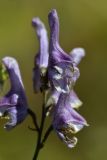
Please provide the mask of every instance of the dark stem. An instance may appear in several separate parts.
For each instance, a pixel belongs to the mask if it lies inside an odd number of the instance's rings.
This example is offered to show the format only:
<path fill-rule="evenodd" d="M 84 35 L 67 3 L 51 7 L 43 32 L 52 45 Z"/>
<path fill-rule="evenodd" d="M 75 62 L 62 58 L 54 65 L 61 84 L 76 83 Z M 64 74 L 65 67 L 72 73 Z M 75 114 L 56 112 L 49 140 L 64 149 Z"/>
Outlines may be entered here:
<path fill-rule="evenodd" d="M 38 156 L 39 153 L 41 148 L 42 148 L 41 137 L 42 137 L 42 133 L 44 125 L 46 115 L 45 117 L 45 108 L 43 104 L 42 109 L 42 115 L 40 127 L 38 134 L 37 142 L 36 149 L 34 155 L 33 160 L 37 160 Z"/>
<path fill-rule="evenodd" d="M 28 110 L 28 114 L 32 117 L 33 123 L 35 127 L 35 129 L 32 129 L 32 128 L 28 126 L 29 129 L 38 131 L 38 133 L 40 129 L 39 128 L 37 121 L 36 115 L 29 107 Z"/>
<path fill-rule="evenodd" d="M 53 129 L 53 126 L 51 124 L 50 126 L 47 130 L 42 141 L 42 147 L 48 138 L 50 134 Z"/>
<path fill-rule="evenodd" d="M 28 109 L 28 113 L 32 118 L 35 128 L 34 129 L 30 127 L 28 128 L 34 131 L 37 131 L 38 137 L 37 138 L 37 142 L 33 158 L 33 160 L 37 160 L 40 150 L 43 148 L 44 144 L 48 138 L 50 134 L 53 129 L 52 125 L 50 125 L 45 134 L 42 140 L 42 134 L 44 126 L 46 116 L 47 108 L 46 110 L 45 105 L 43 105 L 42 108 L 42 113 L 40 127 L 39 126 L 37 122 L 36 115 L 31 109 Z"/>

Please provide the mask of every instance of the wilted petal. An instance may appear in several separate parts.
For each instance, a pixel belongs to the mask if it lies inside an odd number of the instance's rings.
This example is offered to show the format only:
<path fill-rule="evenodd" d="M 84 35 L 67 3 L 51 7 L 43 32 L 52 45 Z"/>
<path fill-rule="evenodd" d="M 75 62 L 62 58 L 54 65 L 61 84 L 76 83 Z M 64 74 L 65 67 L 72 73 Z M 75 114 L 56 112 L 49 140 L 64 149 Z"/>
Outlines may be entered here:
<path fill-rule="evenodd" d="M 62 134 L 64 138 L 61 137 L 63 141 L 70 145 L 70 139 L 71 141 L 72 143 L 72 134 L 74 134 L 81 130 L 84 126 L 87 126 L 87 123 L 85 119 L 71 107 L 69 102 L 68 101 L 68 96 L 69 96 L 68 94 L 64 94 L 62 93 L 59 98 L 58 102 L 54 109 L 53 118 L 53 126 L 59 136 L 60 135 Z M 72 144 L 71 142 L 71 146 L 73 146 Z M 75 142 L 74 143 L 75 145 Z"/>
<path fill-rule="evenodd" d="M 74 48 L 70 53 L 71 56 L 73 60 L 75 66 L 76 65 L 77 66 L 85 55 L 85 50 L 82 48 Z"/>
<path fill-rule="evenodd" d="M 2 114 L 6 114 L 9 115 L 10 119 L 6 124 L 4 127 L 8 130 L 13 128 L 14 127 L 18 124 L 20 123 L 26 118 L 27 114 L 27 108 L 28 106 L 25 93 L 23 84 L 20 73 L 19 67 L 16 60 L 14 58 L 10 57 L 4 57 L 2 61 L 6 68 L 9 75 L 11 85 L 11 89 L 10 90 L 4 97 L 0 99 L 0 111 Z"/>

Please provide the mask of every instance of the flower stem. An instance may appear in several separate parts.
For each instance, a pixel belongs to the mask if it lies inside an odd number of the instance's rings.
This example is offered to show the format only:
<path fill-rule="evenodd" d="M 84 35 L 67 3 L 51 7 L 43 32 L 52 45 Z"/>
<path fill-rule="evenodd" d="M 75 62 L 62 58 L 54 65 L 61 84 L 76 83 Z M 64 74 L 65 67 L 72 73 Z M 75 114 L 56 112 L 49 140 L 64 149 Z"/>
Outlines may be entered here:
<path fill-rule="evenodd" d="M 54 126 L 50 125 L 46 132 L 42 141 L 42 145 L 44 145 L 44 144 L 48 138 L 50 134 L 53 129 L 53 127 Z"/>
<path fill-rule="evenodd" d="M 41 148 L 43 147 L 41 141 L 42 133 L 44 125 L 46 115 L 45 117 L 45 108 L 43 104 L 42 109 L 42 117 L 39 131 L 38 132 L 38 136 L 36 148 L 34 155 L 33 160 L 37 160 L 38 156 L 39 153 Z"/>
<path fill-rule="evenodd" d="M 45 93 L 44 95 L 44 102 L 42 106 L 42 112 L 40 126 L 38 124 L 36 116 L 36 112 L 35 114 L 31 109 L 28 109 L 28 113 L 31 117 L 34 125 L 35 127 L 36 128 L 32 128 L 28 126 L 28 128 L 32 130 L 32 131 L 36 131 L 38 135 L 37 136 L 37 141 L 35 150 L 34 155 L 32 160 L 37 160 L 40 150 L 44 147 L 44 145 L 50 134 L 53 129 L 52 125 L 50 125 L 48 129 L 46 131 L 43 137 L 43 138 L 42 140 L 42 135 L 44 127 L 45 120 L 47 113 L 48 109 L 47 111 L 47 108 L 45 108 Z"/>
<path fill-rule="evenodd" d="M 28 128 L 32 130 L 40 132 L 39 131 L 39 126 L 37 122 L 36 114 L 29 108 L 28 109 L 28 113 L 32 118 L 35 128 L 33 130 L 29 125 Z"/>

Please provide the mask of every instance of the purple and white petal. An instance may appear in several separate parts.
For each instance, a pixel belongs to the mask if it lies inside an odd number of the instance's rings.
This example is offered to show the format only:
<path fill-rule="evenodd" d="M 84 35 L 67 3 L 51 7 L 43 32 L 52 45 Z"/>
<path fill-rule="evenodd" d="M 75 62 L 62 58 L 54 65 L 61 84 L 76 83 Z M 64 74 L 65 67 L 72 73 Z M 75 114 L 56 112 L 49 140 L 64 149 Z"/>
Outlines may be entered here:
<path fill-rule="evenodd" d="M 5 96 L 5 97 L 0 98 L 0 116 L 3 116 L 4 112 L 5 114 L 6 109 L 9 109 L 7 108 L 12 107 L 16 105 L 18 101 L 18 95 L 14 94 L 12 96 L 8 97 Z"/>
<path fill-rule="evenodd" d="M 64 52 L 62 48 L 60 47 L 59 42 L 59 21 L 58 16 L 56 10 L 52 10 L 49 14 L 49 18 L 50 32 L 50 36 L 49 53 L 49 61 L 48 76 L 51 86 L 56 88 L 57 90 L 57 91 L 65 93 L 71 92 L 70 91 L 74 85 L 79 76 L 80 75 L 79 70 L 74 64 L 72 56 Z"/>
<path fill-rule="evenodd" d="M 82 102 L 78 97 L 76 93 L 75 94 L 74 90 L 71 90 L 66 99 L 68 103 L 69 103 L 72 108 L 76 109 L 80 107 L 83 103 Z"/>
<path fill-rule="evenodd" d="M 74 148 L 76 145 L 78 141 L 79 140 L 75 137 L 70 137 L 70 138 L 66 136 L 67 135 L 62 132 L 58 131 L 57 130 L 57 134 L 62 141 L 66 144 L 68 148 Z"/>
<path fill-rule="evenodd" d="M 73 60 L 75 66 L 77 66 L 85 55 L 85 50 L 82 48 L 74 48 L 70 53 L 70 55 Z"/>
<path fill-rule="evenodd" d="M 69 94 L 67 94 L 61 93 L 57 104 L 54 109 L 53 114 L 53 127 L 58 134 L 59 132 L 61 136 L 61 133 L 63 137 L 62 139 L 63 141 L 69 144 L 70 140 L 72 141 L 72 134 L 74 134 L 80 131 L 84 126 L 88 126 L 88 125 L 85 119 L 70 106 L 69 97 L 68 99 Z"/>
<path fill-rule="evenodd" d="M 46 105 L 46 107 L 53 106 L 57 104 L 60 94 L 60 92 L 59 92 L 55 89 L 53 90 L 49 90 L 47 94 Z"/>
<path fill-rule="evenodd" d="M 59 64 L 52 67 L 49 67 L 48 74 L 51 86 L 55 87 L 57 91 L 65 93 L 71 92 L 69 91 L 72 89 L 80 75 L 79 69 L 76 67 L 75 66 L 73 67 L 70 65 L 63 63 L 59 63 Z"/>

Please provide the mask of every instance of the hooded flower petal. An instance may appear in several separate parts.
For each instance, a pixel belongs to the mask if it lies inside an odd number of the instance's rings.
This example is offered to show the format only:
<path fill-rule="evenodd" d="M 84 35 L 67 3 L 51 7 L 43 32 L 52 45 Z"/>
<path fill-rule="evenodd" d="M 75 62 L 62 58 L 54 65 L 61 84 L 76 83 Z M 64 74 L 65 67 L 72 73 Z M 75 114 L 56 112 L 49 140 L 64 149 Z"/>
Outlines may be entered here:
<path fill-rule="evenodd" d="M 74 147 L 77 141 L 77 139 L 73 138 L 72 140 L 72 134 L 74 134 L 81 130 L 84 126 L 87 126 L 87 123 L 85 119 L 71 107 L 69 101 L 68 103 L 68 98 L 69 94 L 60 93 L 62 94 L 60 96 L 58 102 L 54 109 L 53 118 L 53 126 L 57 133 L 60 137 L 68 146 L 69 147 Z"/>
<path fill-rule="evenodd" d="M 44 80 L 44 78 L 46 75 L 48 64 L 48 59 L 49 55 L 48 50 L 48 41 L 47 32 L 44 25 L 39 18 L 33 18 L 32 23 L 32 24 L 36 30 L 36 31 L 40 45 L 39 43 L 39 51 L 37 55 L 35 56 L 35 60 L 34 64 L 35 66 L 33 72 L 33 77 L 34 89 L 37 93 L 40 89 L 41 87 L 42 89 L 42 83 Z M 45 81 L 44 84 L 46 83 Z"/>
<path fill-rule="evenodd" d="M 48 74 L 51 86 L 56 88 L 57 90 L 65 93 L 69 92 L 78 78 L 80 74 L 79 73 L 79 69 L 75 66 L 73 66 L 73 61 L 72 57 L 63 51 L 59 44 L 59 22 L 56 10 L 52 10 L 49 14 L 49 18 L 50 32 L 51 30 L 50 37 L 49 54 L 49 65 Z"/>
<path fill-rule="evenodd" d="M 4 128 L 6 128 L 8 130 L 12 129 L 14 127 L 18 124 L 20 123 L 26 118 L 27 114 L 27 108 L 28 106 L 25 93 L 23 84 L 20 73 L 19 67 L 16 60 L 14 58 L 10 57 L 4 57 L 2 61 L 6 68 L 9 75 L 11 85 L 11 89 L 10 90 L 4 97 L 0 99 L 0 110 L 1 116 L 5 114 L 8 115 L 9 115 L 10 119 L 9 120 L 5 125 Z"/>
<path fill-rule="evenodd" d="M 48 19 L 49 17 L 50 32 L 50 38 L 49 53 L 50 51 L 49 59 L 50 63 L 52 63 L 56 64 L 63 61 L 64 62 L 72 63 L 71 62 L 71 57 L 63 51 L 64 50 L 60 47 L 59 42 L 59 21 L 57 13 L 55 9 L 53 9 L 49 14 Z"/>
<path fill-rule="evenodd" d="M 42 74 L 44 72 L 43 69 L 45 70 L 47 68 L 48 64 L 48 55 L 49 57 L 48 48 L 48 41 L 47 32 L 44 25 L 39 18 L 33 18 L 32 23 L 33 25 L 36 29 L 36 31 L 38 38 L 40 44 L 39 49 L 38 57 L 36 61 L 38 63 L 36 63 L 40 68 L 42 71 L 41 70 Z"/>

